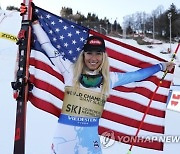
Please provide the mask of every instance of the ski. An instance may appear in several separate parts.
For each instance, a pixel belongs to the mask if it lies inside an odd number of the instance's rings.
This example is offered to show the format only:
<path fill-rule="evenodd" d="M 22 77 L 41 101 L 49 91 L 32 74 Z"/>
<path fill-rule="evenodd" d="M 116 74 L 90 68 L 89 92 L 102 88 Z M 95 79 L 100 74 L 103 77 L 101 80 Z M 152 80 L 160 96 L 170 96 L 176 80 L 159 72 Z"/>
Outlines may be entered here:
<path fill-rule="evenodd" d="M 26 124 L 26 112 L 28 97 L 29 86 L 28 82 L 29 74 L 28 67 L 29 69 L 30 46 L 31 42 L 31 21 L 32 11 L 31 4 L 32 0 L 23 0 L 23 2 L 27 7 L 27 11 L 22 17 L 22 22 L 20 31 L 18 35 L 18 43 L 17 41 L 18 47 L 17 60 L 17 64 L 15 72 L 15 81 L 11 83 L 13 90 L 17 93 L 14 93 L 14 97 L 16 97 L 17 104 L 16 115 L 15 136 L 14 141 L 14 150 L 13 154 L 25 154 L 25 144 Z"/>

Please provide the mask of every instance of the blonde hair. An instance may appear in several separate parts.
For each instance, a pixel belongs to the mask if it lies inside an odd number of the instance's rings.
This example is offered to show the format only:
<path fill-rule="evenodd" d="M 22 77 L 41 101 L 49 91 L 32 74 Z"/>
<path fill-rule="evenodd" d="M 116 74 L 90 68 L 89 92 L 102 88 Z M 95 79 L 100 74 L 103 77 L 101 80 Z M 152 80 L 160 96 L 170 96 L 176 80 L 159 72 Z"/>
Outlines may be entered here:
<path fill-rule="evenodd" d="M 109 66 L 108 56 L 107 53 L 104 53 L 103 51 L 103 60 L 101 64 L 97 70 L 97 71 L 102 73 L 103 79 L 103 84 L 101 90 L 101 94 L 107 97 L 109 96 L 110 84 Z M 84 52 L 85 51 L 81 52 L 75 64 L 74 65 L 74 76 L 73 80 L 74 86 L 75 89 L 79 89 L 80 85 L 79 79 L 81 74 L 85 68 L 84 57 Z"/>

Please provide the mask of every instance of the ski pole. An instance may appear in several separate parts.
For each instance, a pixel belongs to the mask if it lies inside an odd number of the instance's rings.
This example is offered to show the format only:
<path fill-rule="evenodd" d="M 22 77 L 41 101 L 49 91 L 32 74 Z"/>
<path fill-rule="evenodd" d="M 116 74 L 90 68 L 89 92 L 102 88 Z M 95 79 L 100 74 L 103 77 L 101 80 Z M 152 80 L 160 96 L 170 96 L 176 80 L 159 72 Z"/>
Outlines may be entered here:
<path fill-rule="evenodd" d="M 167 74 L 168 72 L 167 68 L 163 75 L 161 79 L 160 80 L 158 85 L 153 93 L 153 94 L 148 104 L 147 108 L 145 112 L 138 128 L 135 135 L 135 137 L 136 139 L 142 126 L 145 118 L 148 112 L 153 99 L 158 89 L 162 83 L 162 82 Z M 173 62 L 175 58 L 180 45 L 180 39 L 178 43 L 178 44 L 174 53 L 173 54 L 172 58 L 171 58 L 170 62 Z M 132 149 L 134 145 L 134 139 L 133 141 L 127 153 L 127 154 L 131 154 Z"/>

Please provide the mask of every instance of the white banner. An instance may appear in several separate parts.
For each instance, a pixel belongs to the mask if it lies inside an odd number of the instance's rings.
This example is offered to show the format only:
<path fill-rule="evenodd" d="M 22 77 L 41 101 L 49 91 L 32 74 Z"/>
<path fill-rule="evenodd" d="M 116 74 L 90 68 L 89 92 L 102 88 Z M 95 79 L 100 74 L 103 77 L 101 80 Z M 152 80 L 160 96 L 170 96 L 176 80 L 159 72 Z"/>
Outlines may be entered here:
<path fill-rule="evenodd" d="M 174 87 L 170 90 L 167 103 L 167 109 L 180 112 L 180 86 L 172 86 Z"/>

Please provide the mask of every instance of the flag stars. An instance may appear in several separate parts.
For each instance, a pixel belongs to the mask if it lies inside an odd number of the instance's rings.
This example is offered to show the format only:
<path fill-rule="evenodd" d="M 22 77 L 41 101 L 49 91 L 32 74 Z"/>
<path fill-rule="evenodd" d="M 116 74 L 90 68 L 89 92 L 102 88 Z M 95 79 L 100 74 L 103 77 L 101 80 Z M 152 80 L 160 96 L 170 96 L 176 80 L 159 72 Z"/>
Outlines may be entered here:
<path fill-rule="evenodd" d="M 72 33 L 68 33 L 68 37 L 72 37 Z"/>
<path fill-rule="evenodd" d="M 77 42 L 74 40 L 72 40 L 72 44 L 76 44 Z"/>
<path fill-rule="evenodd" d="M 80 33 L 79 29 L 78 31 L 77 29 L 76 34 L 79 35 Z"/>
<path fill-rule="evenodd" d="M 56 28 L 55 31 L 58 32 L 61 30 L 58 28 Z"/>
<path fill-rule="evenodd" d="M 69 54 L 72 54 L 73 51 L 71 50 L 69 50 Z"/>
<path fill-rule="evenodd" d="M 63 34 L 62 36 L 61 34 L 60 39 L 63 40 L 64 38 Z"/>
<path fill-rule="evenodd" d="M 68 23 L 61 18 L 58 18 L 50 13 L 46 12 L 42 12 L 41 9 L 39 9 L 38 14 L 39 21 L 44 30 L 47 34 L 53 45 L 59 53 L 55 54 L 58 56 L 59 54 L 62 55 L 63 58 L 66 58 L 73 62 L 77 60 L 77 57 L 82 50 L 84 44 L 86 40 L 88 33 L 89 32 L 87 28 L 83 28 L 83 27 L 79 29 L 79 25 L 78 27 L 75 23 Z M 46 22 L 43 21 L 45 18 Z"/>
<path fill-rule="evenodd" d="M 42 15 L 38 18 L 43 19 L 43 16 Z"/>
<path fill-rule="evenodd" d="M 63 29 L 66 30 L 69 28 L 66 26 L 64 26 Z"/>
<path fill-rule="evenodd" d="M 50 30 L 49 33 L 52 34 L 53 32 L 54 31 Z"/>
<path fill-rule="evenodd" d="M 38 13 L 40 11 L 37 9 L 35 9 L 35 12 Z"/>
<path fill-rule="evenodd" d="M 64 43 L 64 47 L 68 47 L 68 43 L 66 43 L 68 42 Z"/>
<path fill-rule="evenodd" d="M 82 37 L 80 37 L 80 41 L 83 42 L 84 42 L 85 39 Z"/>
<path fill-rule="evenodd" d="M 78 59 L 75 57 L 74 56 L 73 61 L 76 61 Z"/>
<path fill-rule="evenodd" d="M 70 26 L 73 28 L 76 26 L 72 25 Z"/>
<path fill-rule="evenodd" d="M 57 48 L 60 49 L 62 47 L 59 45 L 57 45 Z"/>
<path fill-rule="evenodd" d="M 48 13 L 46 16 L 47 20 L 48 19 L 51 17 Z"/>
<path fill-rule="evenodd" d="M 81 49 L 78 47 L 76 50 L 79 52 Z"/>
<path fill-rule="evenodd" d="M 55 22 L 53 21 L 50 23 L 53 25 L 55 25 Z"/>
<path fill-rule="evenodd" d="M 59 23 L 62 23 L 64 21 L 61 19 L 59 19 Z"/>
<path fill-rule="evenodd" d="M 53 41 L 56 42 L 58 40 L 55 38 L 53 38 Z"/>

